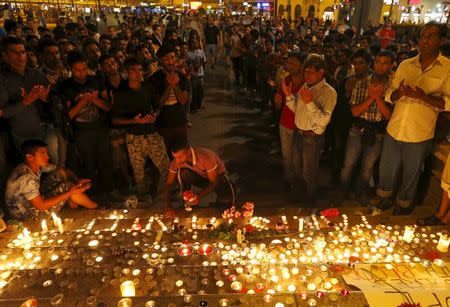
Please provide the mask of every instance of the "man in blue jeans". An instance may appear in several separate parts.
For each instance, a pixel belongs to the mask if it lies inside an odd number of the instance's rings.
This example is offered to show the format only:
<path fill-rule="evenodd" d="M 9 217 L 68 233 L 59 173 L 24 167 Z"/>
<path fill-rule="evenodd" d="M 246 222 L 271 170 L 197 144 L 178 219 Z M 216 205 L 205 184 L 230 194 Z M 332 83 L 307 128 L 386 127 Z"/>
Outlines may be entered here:
<path fill-rule="evenodd" d="M 352 92 L 350 103 L 352 114 L 354 118 L 353 126 L 349 132 L 347 140 L 345 159 L 340 178 L 341 186 L 339 190 L 343 197 L 339 200 L 343 198 L 350 188 L 352 176 L 360 158 L 361 160 L 361 167 L 356 182 L 356 192 L 358 197 L 362 200 L 366 200 L 368 190 L 369 182 L 373 174 L 373 168 L 380 155 L 387 122 L 393 112 L 384 100 L 384 94 L 386 90 L 390 85 L 390 79 L 389 74 L 393 66 L 395 59 L 394 54 L 387 50 L 382 50 L 377 56 L 374 62 L 374 74 L 369 75 L 358 82 Z"/>
<path fill-rule="evenodd" d="M 372 214 L 377 214 L 392 207 L 394 203 L 392 196 L 400 169 L 401 173 L 400 183 L 393 215 L 406 215 L 411 214 L 413 207 L 413 202 L 425 159 L 430 153 L 436 122 L 440 111 L 450 111 L 450 60 L 440 54 L 439 50 L 442 39 L 445 35 L 440 25 L 432 22 L 425 25 L 420 33 L 419 46 L 420 53 L 416 57 L 403 61 L 397 70 L 390 88 L 386 94 L 385 100 L 396 104 L 387 127 L 387 132 L 383 146 L 380 164 L 380 179 L 377 194 L 381 199 L 377 206 L 371 209 Z"/>

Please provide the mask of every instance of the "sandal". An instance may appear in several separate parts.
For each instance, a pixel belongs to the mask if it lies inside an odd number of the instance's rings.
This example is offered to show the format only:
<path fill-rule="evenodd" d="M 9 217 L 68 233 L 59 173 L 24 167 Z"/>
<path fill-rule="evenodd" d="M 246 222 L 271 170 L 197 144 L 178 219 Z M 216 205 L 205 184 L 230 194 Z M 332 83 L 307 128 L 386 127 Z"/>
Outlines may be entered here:
<path fill-rule="evenodd" d="M 446 225 L 440 221 L 435 215 L 433 215 L 422 219 L 418 219 L 417 221 L 417 225 L 422 226 L 439 226 Z"/>

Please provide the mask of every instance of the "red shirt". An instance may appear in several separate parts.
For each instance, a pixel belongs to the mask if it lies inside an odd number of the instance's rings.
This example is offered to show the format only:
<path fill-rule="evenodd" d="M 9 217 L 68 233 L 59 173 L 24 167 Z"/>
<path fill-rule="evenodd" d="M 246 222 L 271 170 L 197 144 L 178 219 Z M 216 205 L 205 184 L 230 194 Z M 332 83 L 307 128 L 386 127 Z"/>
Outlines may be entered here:
<path fill-rule="evenodd" d="M 278 88 L 277 93 L 281 95 L 283 100 L 280 119 L 279 121 L 280 125 L 282 125 L 286 128 L 293 130 L 297 129 L 296 128 L 295 121 L 295 113 L 286 106 L 286 98 L 282 90 L 280 85 Z M 293 93 L 297 93 L 303 84 L 303 81 L 297 86 L 293 85 L 292 90 Z M 287 76 L 285 79 L 286 85 L 287 85 L 291 84 L 292 80 L 291 76 Z"/>

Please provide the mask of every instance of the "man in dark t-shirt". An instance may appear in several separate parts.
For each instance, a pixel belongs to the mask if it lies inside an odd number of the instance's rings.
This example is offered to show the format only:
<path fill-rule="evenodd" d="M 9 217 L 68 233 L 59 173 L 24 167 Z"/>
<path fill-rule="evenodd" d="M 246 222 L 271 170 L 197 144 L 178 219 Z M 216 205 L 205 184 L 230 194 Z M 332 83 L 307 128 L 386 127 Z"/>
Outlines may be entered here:
<path fill-rule="evenodd" d="M 176 66 L 177 57 L 174 48 L 169 45 L 163 45 L 158 51 L 157 55 L 161 62 L 163 69 L 152 75 L 145 84 L 150 86 L 155 96 L 155 102 L 161 106 L 161 111 L 156 120 L 156 126 L 159 132 L 163 137 L 166 145 L 170 151 L 171 144 L 181 139 L 187 139 L 187 120 L 186 113 L 183 107 L 188 101 L 189 94 L 188 91 L 188 82 L 185 76 L 180 72 Z"/>
<path fill-rule="evenodd" d="M 160 172 L 160 178 L 166 179 L 169 161 L 163 138 L 157 132 L 154 124 L 157 117 L 160 113 L 159 103 L 155 102 L 155 97 L 152 93 L 150 87 L 143 85 L 143 72 L 142 65 L 134 58 L 130 58 L 125 63 L 125 67 L 128 77 L 128 84 L 124 87 L 116 92 L 114 96 L 114 104 L 112 110 L 112 116 L 114 125 L 123 127 L 126 131 L 126 144 L 138 191 L 141 197 L 145 195 L 147 186 L 145 178 L 145 167 L 146 159 L 149 157 Z M 152 197 L 156 196 L 158 184 L 153 184 Z"/>
<path fill-rule="evenodd" d="M 111 160 L 109 136 L 109 130 L 106 112 L 109 112 L 110 106 L 107 100 L 107 94 L 103 84 L 95 77 L 88 75 L 87 59 L 80 53 L 76 51 L 73 51 L 68 54 L 68 61 L 73 76 L 62 82 L 57 91 L 67 110 L 74 132 L 73 138 L 81 161 L 84 165 L 86 171 L 89 178 L 92 178 L 94 184 L 93 188 L 98 191 L 110 192 L 112 185 Z"/>
<path fill-rule="evenodd" d="M 209 18 L 207 24 L 204 29 L 205 43 L 206 50 L 205 51 L 206 55 L 211 57 L 211 68 L 214 69 L 216 57 L 216 53 L 220 32 L 219 28 L 216 26 L 211 18 Z"/>

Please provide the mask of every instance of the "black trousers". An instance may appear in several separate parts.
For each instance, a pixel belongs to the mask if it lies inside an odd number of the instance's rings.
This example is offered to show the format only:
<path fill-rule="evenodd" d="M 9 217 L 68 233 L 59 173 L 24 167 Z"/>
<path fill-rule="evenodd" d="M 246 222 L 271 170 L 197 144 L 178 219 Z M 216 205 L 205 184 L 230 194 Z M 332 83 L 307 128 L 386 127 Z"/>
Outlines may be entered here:
<path fill-rule="evenodd" d="M 232 61 L 233 69 L 235 77 L 235 80 L 239 85 L 241 81 L 241 76 L 243 73 L 243 57 L 236 57 L 231 59 Z"/>
<path fill-rule="evenodd" d="M 87 178 L 92 180 L 94 191 L 99 191 L 106 192 L 111 191 L 112 187 L 113 172 L 112 171 L 112 160 L 110 144 L 109 132 L 107 127 L 90 127 L 88 128 L 77 128 L 75 132 L 75 143 L 83 168 L 84 174 Z"/>
<path fill-rule="evenodd" d="M 192 97 L 191 106 L 191 111 L 197 110 L 201 108 L 202 101 L 204 96 L 203 81 L 202 77 L 191 76 Z"/>
<path fill-rule="evenodd" d="M 214 191 L 217 196 L 216 204 L 221 205 L 231 206 L 236 204 L 236 196 L 235 187 L 228 175 L 229 174 L 223 173 L 217 176 L 217 180 L 218 182 Z M 181 195 L 184 191 L 189 190 L 191 186 L 195 186 L 200 188 L 204 188 L 210 184 L 209 179 L 201 176 L 192 170 L 188 168 L 182 168 L 178 170 L 177 176 L 177 180 L 180 190 Z"/>

